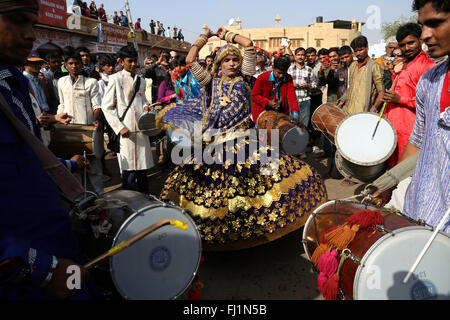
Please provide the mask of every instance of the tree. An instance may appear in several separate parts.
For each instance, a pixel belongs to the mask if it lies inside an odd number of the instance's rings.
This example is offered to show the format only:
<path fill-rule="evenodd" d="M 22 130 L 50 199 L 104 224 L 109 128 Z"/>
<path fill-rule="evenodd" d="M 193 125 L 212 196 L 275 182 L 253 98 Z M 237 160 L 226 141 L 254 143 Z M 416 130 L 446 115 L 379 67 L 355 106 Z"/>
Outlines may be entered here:
<path fill-rule="evenodd" d="M 407 18 L 406 19 L 403 15 L 398 19 L 391 22 L 386 22 L 382 23 L 381 30 L 384 36 L 384 40 L 386 41 L 390 38 L 395 36 L 399 27 L 407 23 L 417 23 L 418 19 L 418 15 L 414 15 Z"/>

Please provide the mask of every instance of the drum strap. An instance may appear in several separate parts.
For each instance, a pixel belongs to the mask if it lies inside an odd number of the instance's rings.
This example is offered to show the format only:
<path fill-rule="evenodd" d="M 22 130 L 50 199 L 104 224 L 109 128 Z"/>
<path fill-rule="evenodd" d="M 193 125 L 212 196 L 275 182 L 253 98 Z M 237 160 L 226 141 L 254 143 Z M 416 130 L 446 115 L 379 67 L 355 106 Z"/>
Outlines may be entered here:
<path fill-rule="evenodd" d="M 372 90 L 372 86 L 373 80 L 372 81 L 373 70 L 373 66 L 376 61 L 372 59 L 369 58 L 368 65 L 368 69 L 366 83 L 366 91 L 365 112 L 367 112 L 369 111 L 371 107 L 370 103 L 371 103 Z"/>
<path fill-rule="evenodd" d="M 136 96 L 136 95 L 140 88 L 140 84 L 141 80 L 140 76 L 137 76 L 136 82 L 135 85 L 134 92 L 132 98 L 131 98 L 126 110 L 124 111 L 123 115 L 119 118 L 120 122 L 123 122 L 124 118 L 125 120 L 126 115 L 132 104 Z"/>
<path fill-rule="evenodd" d="M 57 185 L 65 197 L 69 200 L 73 202 L 84 193 L 84 189 L 76 179 L 69 171 L 41 141 L 31 133 L 29 129 L 19 121 L 10 109 L 9 105 L 1 93 L 0 94 L 0 110 L 6 117 L 17 132 L 31 148 L 39 158 L 45 170 Z"/>

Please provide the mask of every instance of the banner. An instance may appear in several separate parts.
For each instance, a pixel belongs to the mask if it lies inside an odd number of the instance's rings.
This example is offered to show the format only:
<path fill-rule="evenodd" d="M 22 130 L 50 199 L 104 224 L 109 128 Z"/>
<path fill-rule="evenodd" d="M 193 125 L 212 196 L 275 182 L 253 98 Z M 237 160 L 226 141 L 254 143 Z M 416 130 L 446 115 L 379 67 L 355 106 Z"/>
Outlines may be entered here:
<path fill-rule="evenodd" d="M 66 0 L 39 0 L 39 7 L 40 5 L 39 12 L 38 23 L 65 28 L 67 28 L 67 11 Z"/>
<path fill-rule="evenodd" d="M 60 47 L 60 49 L 73 44 L 72 43 L 69 34 L 60 32 L 41 30 L 36 30 L 35 28 L 34 32 L 36 37 L 36 39 L 33 45 L 33 50 L 34 50 L 41 46 L 49 43 L 50 42 Z"/>
<path fill-rule="evenodd" d="M 98 28 L 98 37 L 97 42 L 111 45 L 124 46 L 128 44 L 128 28 L 120 27 L 113 26 L 99 23 Z"/>

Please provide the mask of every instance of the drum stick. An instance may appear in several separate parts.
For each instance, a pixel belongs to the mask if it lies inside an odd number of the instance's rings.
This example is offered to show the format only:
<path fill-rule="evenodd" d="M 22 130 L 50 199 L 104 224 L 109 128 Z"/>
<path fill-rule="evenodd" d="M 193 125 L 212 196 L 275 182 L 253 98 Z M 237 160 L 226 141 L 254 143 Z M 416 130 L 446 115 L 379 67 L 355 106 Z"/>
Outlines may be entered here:
<path fill-rule="evenodd" d="M 377 122 L 376 127 L 374 131 L 372 137 L 372 141 L 374 138 L 378 128 L 381 121 L 381 119 L 385 110 L 386 104 L 387 104 L 386 101 L 383 105 L 380 115 L 380 116 Z"/>
<path fill-rule="evenodd" d="M 86 151 L 84 151 L 83 155 L 85 164 L 84 165 L 84 199 L 86 199 L 87 195 L 87 177 L 86 160 Z"/>
<path fill-rule="evenodd" d="M 187 230 L 188 226 L 187 223 L 177 220 L 170 219 L 166 219 L 158 222 L 150 226 L 127 240 L 123 241 L 119 244 L 103 254 L 88 263 L 84 265 L 84 268 L 88 269 L 88 270 L 92 268 L 102 262 L 106 259 L 115 255 L 142 239 L 151 233 L 166 225 L 172 225 L 183 230 Z"/>
<path fill-rule="evenodd" d="M 373 140 L 377 131 L 379 125 L 381 121 L 381 119 L 385 110 L 385 108 L 387 104 L 387 102 L 386 101 L 383 105 L 381 113 L 377 123 L 376 127 L 372 136 L 372 140 Z M 398 78 L 398 75 L 397 75 L 391 87 L 392 90 L 394 88 Z"/>
<path fill-rule="evenodd" d="M 450 214 L 450 208 L 449 208 L 442 219 L 439 224 L 434 231 L 432 235 L 423 249 L 414 263 L 406 276 L 403 281 L 403 283 L 407 283 L 412 274 L 416 269 L 418 265 L 429 248 L 439 232 L 447 221 L 448 218 Z"/>

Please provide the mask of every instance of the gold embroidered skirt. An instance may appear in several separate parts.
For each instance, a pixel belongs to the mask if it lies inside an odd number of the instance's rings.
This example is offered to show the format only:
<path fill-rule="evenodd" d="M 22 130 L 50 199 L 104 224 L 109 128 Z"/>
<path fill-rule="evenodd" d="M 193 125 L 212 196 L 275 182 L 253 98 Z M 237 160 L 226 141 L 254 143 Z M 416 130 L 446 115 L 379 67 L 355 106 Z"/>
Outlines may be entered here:
<path fill-rule="evenodd" d="M 257 151 L 251 160 L 249 156 L 248 144 L 244 144 L 246 154 L 245 163 L 236 161 L 231 164 L 224 160 L 222 164 L 210 164 L 200 163 L 193 157 L 176 168 L 169 176 L 160 196 L 161 200 L 169 200 L 186 210 L 193 218 L 198 228 L 203 241 L 204 250 L 216 251 L 235 250 L 253 247 L 279 238 L 302 227 L 315 208 L 326 202 L 327 198 L 326 188 L 320 175 L 311 167 L 297 158 L 281 153 L 277 162 L 278 170 L 270 175 L 265 174 Z"/>

